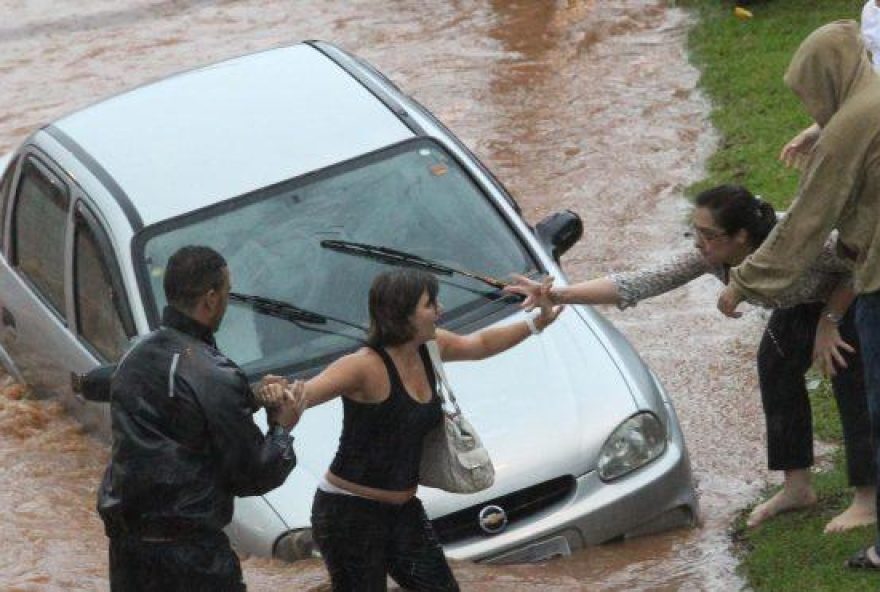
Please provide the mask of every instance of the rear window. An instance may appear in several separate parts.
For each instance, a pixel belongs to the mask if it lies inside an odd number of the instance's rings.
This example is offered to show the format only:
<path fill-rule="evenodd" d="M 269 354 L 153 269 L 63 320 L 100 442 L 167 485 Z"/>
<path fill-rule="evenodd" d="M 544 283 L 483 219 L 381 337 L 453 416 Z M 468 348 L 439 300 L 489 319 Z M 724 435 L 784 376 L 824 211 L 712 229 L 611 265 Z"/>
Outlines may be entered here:
<path fill-rule="evenodd" d="M 16 265 L 60 316 L 64 317 L 64 265 L 65 239 L 69 201 L 67 187 L 33 159 L 29 157 L 24 163 L 19 183 L 14 215 L 14 232 L 13 241 Z"/>

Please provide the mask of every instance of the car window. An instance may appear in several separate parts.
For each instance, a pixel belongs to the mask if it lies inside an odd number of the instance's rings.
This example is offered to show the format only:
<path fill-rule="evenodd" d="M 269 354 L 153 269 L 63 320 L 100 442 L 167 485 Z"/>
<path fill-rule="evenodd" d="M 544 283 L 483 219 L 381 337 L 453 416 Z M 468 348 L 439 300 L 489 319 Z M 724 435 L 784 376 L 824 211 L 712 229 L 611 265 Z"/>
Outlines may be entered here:
<path fill-rule="evenodd" d="M 13 242 L 16 265 L 60 316 L 64 317 L 64 256 L 66 223 L 69 200 L 66 186 L 52 176 L 50 172 L 35 162 L 33 158 L 28 158 L 24 163 L 19 182 L 14 213 Z"/>
<path fill-rule="evenodd" d="M 0 249 L 2 247 L 5 236 L 5 217 L 6 208 L 9 198 L 9 193 L 11 190 L 11 186 L 17 163 L 17 159 L 12 159 L 9 163 L 0 181 Z"/>
<path fill-rule="evenodd" d="M 90 345 L 107 361 L 116 361 L 127 348 L 134 331 L 126 301 L 116 270 L 115 259 L 109 249 L 109 242 L 80 203 L 75 216 L 74 259 L 74 286 L 77 326 L 80 337 Z"/>
<path fill-rule="evenodd" d="M 370 283 L 378 273 L 394 268 L 386 263 L 326 248 L 320 243 L 328 239 L 389 247 L 482 274 L 505 278 L 511 273 L 529 273 L 537 264 L 488 198 L 442 146 L 422 138 L 311 176 L 277 185 L 175 223 L 144 231 L 135 241 L 143 241 L 143 277 L 159 311 L 164 303 L 162 280 L 165 261 L 180 246 L 199 243 L 217 249 L 229 262 L 233 291 L 283 300 L 330 318 L 324 323 L 294 323 L 260 314 L 240 304 L 231 303 L 217 338 L 224 351 L 250 372 L 304 363 L 359 345 L 368 322 L 367 300 Z M 440 297 L 447 321 L 486 305 L 499 305 L 494 288 L 465 276 L 440 274 Z"/>

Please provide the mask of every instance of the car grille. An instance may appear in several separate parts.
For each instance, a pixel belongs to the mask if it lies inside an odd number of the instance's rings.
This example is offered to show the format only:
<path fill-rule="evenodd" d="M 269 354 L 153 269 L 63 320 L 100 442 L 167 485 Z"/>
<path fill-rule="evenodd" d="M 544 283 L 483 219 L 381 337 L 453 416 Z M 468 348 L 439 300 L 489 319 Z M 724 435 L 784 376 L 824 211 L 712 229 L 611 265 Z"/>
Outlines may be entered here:
<path fill-rule="evenodd" d="M 574 491 L 575 479 L 571 476 L 564 476 L 535 485 L 504 496 L 483 502 L 479 504 L 433 520 L 432 523 L 441 543 L 449 543 L 473 536 L 492 536 L 483 532 L 479 525 L 479 512 L 488 505 L 497 505 L 504 510 L 508 518 L 508 527 L 517 523 L 517 521 L 530 516 L 564 499 Z"/>

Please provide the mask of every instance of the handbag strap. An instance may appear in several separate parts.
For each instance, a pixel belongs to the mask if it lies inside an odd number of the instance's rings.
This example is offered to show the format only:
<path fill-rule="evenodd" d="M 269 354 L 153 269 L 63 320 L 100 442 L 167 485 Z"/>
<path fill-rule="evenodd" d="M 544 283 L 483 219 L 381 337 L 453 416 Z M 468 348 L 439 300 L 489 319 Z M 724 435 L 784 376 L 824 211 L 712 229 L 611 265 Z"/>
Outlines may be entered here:
<path fill-rule="evenodd" d="M 440 354 L 439 347 L 435 339 L 425 343 L 437 378 L 439 383 L 438 393 L 445 403 L 446 400 L 445 392 L 455 411 L 455 415 L 462 415 L 461 410 L 457 403 L 456 399 L 448 381 Z"/>

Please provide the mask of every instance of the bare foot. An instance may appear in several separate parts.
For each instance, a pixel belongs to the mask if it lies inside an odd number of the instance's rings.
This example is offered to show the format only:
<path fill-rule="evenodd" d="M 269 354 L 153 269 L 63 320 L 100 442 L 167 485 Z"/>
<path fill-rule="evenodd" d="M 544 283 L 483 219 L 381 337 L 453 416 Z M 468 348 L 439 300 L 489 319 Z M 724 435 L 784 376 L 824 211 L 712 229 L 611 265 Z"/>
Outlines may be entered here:
<path fill-rule="evenodd" d="M 747 527 L 751 528 L 756 526 L 770 518 L 778 514 L 803 508 L 816 504 L 817 498 L 812 488 L 792 490 L 784 488 L 767 501 L 755 507 L 747 519 Z"/>
<path fill-rule="evenodd" d="M 855 528 L 872 524 L 876 522 L 876 507 L 873 487 L 857 488 L 851 505 L 846 510 L 834 518 L 827 524 L 824 530 L 825 533 L 838 533 Z"/>

